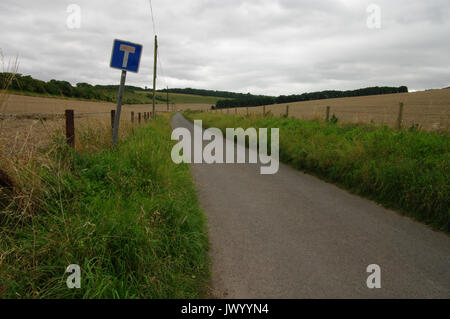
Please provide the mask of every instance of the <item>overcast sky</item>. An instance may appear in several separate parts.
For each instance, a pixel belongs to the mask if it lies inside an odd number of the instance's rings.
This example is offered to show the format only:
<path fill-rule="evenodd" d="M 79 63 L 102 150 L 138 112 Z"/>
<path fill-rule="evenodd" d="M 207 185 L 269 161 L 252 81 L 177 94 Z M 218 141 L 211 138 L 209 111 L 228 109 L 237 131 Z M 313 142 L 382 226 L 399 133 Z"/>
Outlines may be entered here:
<path fill-rule="evenodd" d="M 380 85 L 396 86 L 407 85 L 410 90 L 450 87 L 450 0 L 381 0 L 375 1 L 353 0 L 248 0 L 152 0 L 153 9 L 158 37 L 162 69 L 158 78 L 158 87 L 190 87 L 272 95 L 302 93 L 327 89 L 352 89 Z M 19 72 L 44 80 L 55 79 L 96 84 L 119 84 L 120 71 L 109 67 L 113 38 L 144 44 L 139 74 L 128 73 L 127 84 L 152 87 L 153 65 L 153 30 L 149 0 L 114 1 L 110 0 L 52 0 L 0 0 L 0 47 L 7 58 L 18 55 L 20 60 Z M 77 4 L 81 10 L 81 28 L 68 28 L 67 19 L 73 17 L 67 11 L 69 4 Z M 374 29 L 374 11 L 366 11 L 371 3 L 378 5 L 381 10 L 381 27 Z"/>

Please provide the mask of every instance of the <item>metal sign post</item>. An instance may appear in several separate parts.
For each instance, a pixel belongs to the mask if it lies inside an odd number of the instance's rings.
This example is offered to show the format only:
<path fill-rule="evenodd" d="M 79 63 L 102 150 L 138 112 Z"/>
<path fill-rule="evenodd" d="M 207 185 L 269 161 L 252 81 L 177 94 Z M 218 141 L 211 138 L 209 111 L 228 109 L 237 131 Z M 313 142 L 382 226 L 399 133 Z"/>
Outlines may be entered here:
<path fill-rule="evenodd" d="M 126 76 L 126 71 L 122 70 L 118 96 L 117 104 L 114 122 L 114 126 L 112 139 L 113 147 L 115 147 L 118 135 L 118 131 L 120 119 L 121 110 L 123 93 L 125 84 Z"/>
<path fill-rule="evenodd" d="M 141 54 L 142 52 L 142 45 L 120 40 L 114 40 L 111 58 L 110 67 L 115 68 L 122 70 L 118 96 L 116 112 L 115 113 L 113 133 L 112 140 L 113 147 L 115 147 L 117 140 L 119 127 L 121 111 L 122 101 L 125 84 L 126 76 L 127 71 L 129 71 L 137 73 L 139 68 Z"/>

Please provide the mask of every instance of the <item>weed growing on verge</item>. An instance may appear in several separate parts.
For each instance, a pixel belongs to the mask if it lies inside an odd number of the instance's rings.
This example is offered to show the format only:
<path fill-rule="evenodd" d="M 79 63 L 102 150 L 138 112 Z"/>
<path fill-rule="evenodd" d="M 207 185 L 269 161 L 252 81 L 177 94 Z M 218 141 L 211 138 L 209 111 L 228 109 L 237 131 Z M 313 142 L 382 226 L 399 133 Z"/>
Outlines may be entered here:
<path fill-rule="evenodd" d="M 95 149 L 81 145 L 81 152 L 75 154 L 62 142 L 50 152 L 48 163 L 38 163 L 32 162 L 17 173 L 25 182 L 32 173 L 37 186 L 23 184 L 32 194 L 27 197 L 29 204 L 22 203 L 18 195 L 9 203 L 3 202 L 0 213 L 0 297 L 51 298 L 191 298 L 204 296 L 208 277 L 207 239 L 204 216 L 198 206 L 196 195 L 188 166 L 173 164 L 170 158 L 170 151 L 174 143 L 170 138 L 169 119 L 162 115 L 145 126 L 132 128 L 126 139 L 120 142 L 116 152 L 106 148 Z M 78 264 L 81 268 L 81 289 L 67 289 L 65 269 L 70 264 Z M 87 131 L 80 139 L 80 143 L 90 143 L 95 134 Z"/>

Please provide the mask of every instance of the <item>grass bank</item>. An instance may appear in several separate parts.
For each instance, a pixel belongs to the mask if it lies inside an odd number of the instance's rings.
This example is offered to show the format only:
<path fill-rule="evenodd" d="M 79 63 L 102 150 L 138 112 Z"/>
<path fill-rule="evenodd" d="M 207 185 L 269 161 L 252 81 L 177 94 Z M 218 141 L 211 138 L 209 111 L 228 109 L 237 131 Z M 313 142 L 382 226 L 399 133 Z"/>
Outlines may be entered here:
<path fill-rule="evenodd" d="M 171 147 L 169 119 L 163 115 L 143 126 L 131 128 L 127 137 L 118 146 L 117 151 L 111 151 L 108 146 L 95 149 L 88 147 L 75 154 L 62 143 L 49 151 L 49 159 L 44 162 L 31 161 L 14 174 L 17 190 L 12 192 L 0 187 L 0 297 L 5 298 L 193 298 L 205 296 L 209 275 L 209 266 L 207 254 L 207 237 L 204 215 L 199 208 L 188 165 L 175 165 L 170 158 Z M 81 268 L 81 289 L 68 289 L 66 285 L 67 275 L 64 270 L 70 264 L 78 264 Z M 90 128 L 88 132 L 80 133 L 80 143 L 91 144 L 98 134 L 110 134 Z"/>
<path fill-rule="evenodd" d="M 345 124 L 341 125 L 316 121 L 308 121 L 291 118 L 226 115 L 209 113 L 185 112 L 186 118 L 203 120 L 204 127 L 216 127 L 224 131 L 226 127 L 233 128 L 241 127 L 270 128 L 280 128 L 280 160 L 308 173 L 318 176 L 327 181 L 332 182 L 355 193 L 369 198 L 441 230 L 449 232 L 450 220 L 449 200 L 450 196 L 450 162 L 449 143 L 450 137 L 448 133 L 435 133 L 420 131 L 416 129 L 396 131 L 385 126 Z"/>

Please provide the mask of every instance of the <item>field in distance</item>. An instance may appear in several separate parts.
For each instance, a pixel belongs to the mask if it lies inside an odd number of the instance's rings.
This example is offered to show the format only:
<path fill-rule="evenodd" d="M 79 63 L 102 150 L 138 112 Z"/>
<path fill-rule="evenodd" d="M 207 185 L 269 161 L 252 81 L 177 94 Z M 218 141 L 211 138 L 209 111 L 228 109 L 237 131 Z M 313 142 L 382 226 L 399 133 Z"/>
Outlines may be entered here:
<path fill-rule="evenodd" d="M 395 127 L 398 116 L 400 102 L 404 103 L 402 119 L 402 127 L 406 128 L 417 125 L 426 130 L 439 131 L 437 130 L 449 131 L 450 107 L 450 88 L 445 89 L 440 89 L 406 93 L 389 94 L 365 96 L 315 100 L 282 104 L 269 105 L 265 107 L 266 113 L 270 111 L 273 115 L 278 116 L 286 114 L 287 109 L 287 105 L 289 105 L 288 115 L 306 120 L 319 119 L 324 120 L 326 116 L 326 107 L 330 107 L 330 118 L 333 114 L 338 118 L 339 122 L 384 124 Z M 236 110 L 230 109 L 223 109 L 215 112 L 246 114 L 247 110 L 244 106 Z M 251 114 L 263 114 L 263 106 L 258 107 L 249 107 L 248 109 Z"/>
<path fill-rule="evenodd" d="M 108 126 L 110 121 L 110 111 L 117 108 L 115 103 L 83 100 L 78 100 L 71 98 L 37 97 L 39 96 L 9 94 L 6 98 L 6 100 L 0 112 L 4 114 L 64 114 L 66 109 L 74 109 L 76 118 L 75 121 L 76 131 L 83 125 L 97 126 L 96 125 Z M 29 118 L 12 118 L 8 117 L 0 121 L 0 160 L 2 155 L 28 148 L 49 143 L 57 130 L 64 130 L 65 121 L 63 117 L 47 117 L 43 115 L 44 121 L 39 120 L 37 117 Z M 131 112 L 135 112 L 135 120 L 138 121 L 138 113 L 141 113 L 143 122 L 143 112 L 152 112 L 152 104 L 127 104 L 122 107 L 121 125 L 125 125 L 131 121 Z M 169 104 L 169 111 L 190 109 L 193 110 L 205 110 L 210 108 L 212 104 L 192 104 L 194 100 L 201 101 L 204 97 L 198 96 L 185 103 Z M 167 112 L 167 103 L 155 105 L 157 112 Z M 97 113 L 95 114 L 82 114 L 84 113 Z M 179 101 L 184 101 L 179 96 Z"/>
<path fill-rule="evenodd" d="M 169 93 L 169 104 L 175 103 L 176 104 L 205 104 L 214 105 L 219 100 L 227 99 L 225 98 L 209 96 L 204 96 L 189 94 L 173 93 Z M 150 93 L 143 91 L 135 91 L 136 95 L 144 96 L 147 98 L 142 100 L 144 104 L 145 103 L 152 103 L 152 98 Z M 166 97 L 166 93 L 156 92 L 156 103 L 166 103 L 167 99 Z"/>
<path fill-rule="evenodd" d="M 10 94 L 7 98 L 6 102 L 2 110 L 4 114 L 30 114 L 39 113 L 43 114 L 50 113 L 64 113 L 64 109 L 72 109 L 76 112 L 108 112 L 116 107 L 116 103 L 107 102 L 80 100 L 69 98 L 43 97 L 28 95 L 24 95 Z M 187 98 L 180 96 L 176 97 L 178 103 L 168 105 L 170 109 L 183 110 L 187 109 L 196 110 L 210 109 L 211 104 L 205 102 L 201 103 L 196 103 L 193 101 L 207 101 L 211 97 L 194 96 Z M 123 112 L 150 112 L 152 108 L 151 100 L 148 104 L 126 104 L 122 107 Z M 156 108 L 157 111 L 167 111 L 167 103 L 157 101 Z M 185 94 L 176 94 L 179 95 L 187 95 Z"/>
<path fill-rule="evenodd" d="M 191 94 L 173 93 L 169 93 L 169 104 L 204 104 L 215 105 L 218 100 L 223 100 L 228 98 L 196 95 Z M 134 90 L 136 91 L 126 91 L 124 94 L 123 103 L 124 105 L 135 104 L 152 104 L 153 98 L 152 92 Z M 93 100 L 95 99 L 90 100 L 79 98 L 58 96 L 40 93 L 20 91 L 13 90 L 9 90 L 11 95 L 15 95 L 35 97 L 46 98 L 52 98 L 66 100 L 101 102 L 105 101 Z M 160 92 L 156 92 L 156 97 L 155 99 L 157 104 L 167 104 L 167 97 L 166 93 Z M 111 90 L 105 89 L 101 91 L 115 102 L 118 94 L 117 90 Z"/>

